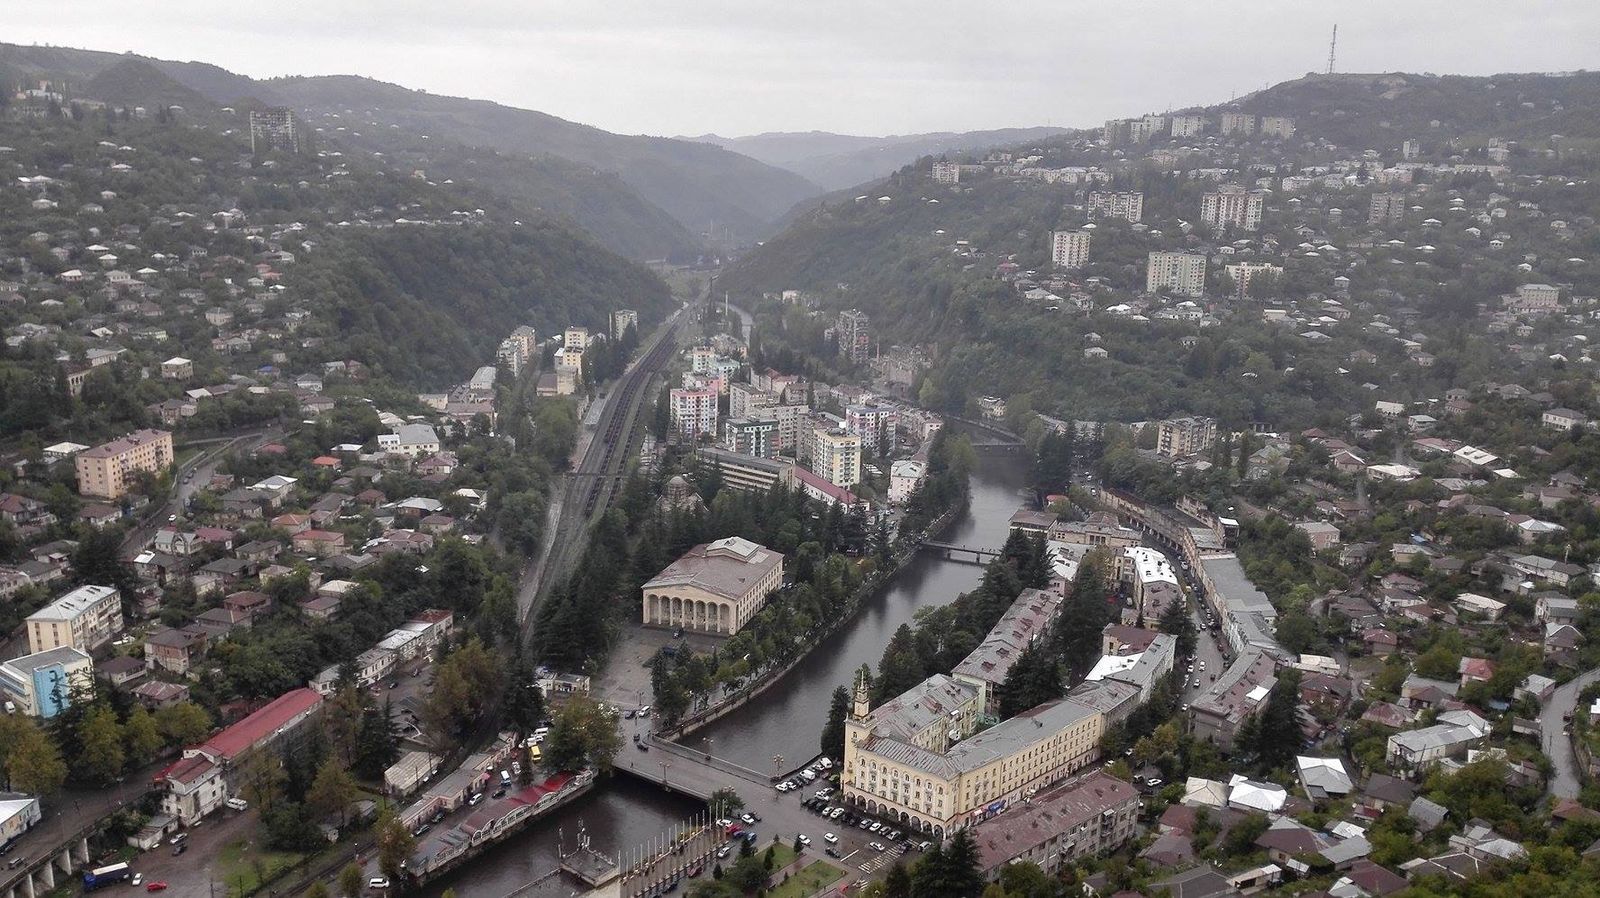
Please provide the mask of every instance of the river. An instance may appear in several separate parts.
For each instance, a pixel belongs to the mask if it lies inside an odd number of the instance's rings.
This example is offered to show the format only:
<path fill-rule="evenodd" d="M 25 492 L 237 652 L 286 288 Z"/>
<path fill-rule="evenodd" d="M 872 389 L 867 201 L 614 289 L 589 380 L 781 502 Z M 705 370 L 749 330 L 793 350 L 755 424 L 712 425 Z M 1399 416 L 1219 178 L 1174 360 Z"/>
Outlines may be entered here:
<path fill-rule="evenodd" d="M 833 688 L 849 682 L 862 662 L 875 668 L 883 649 L 898 626 L 912 621 L 917 609 L 945 604 L 978 584 L 983 569 L 977 565 L 947 561 L 925 551 L 900 570 L 890 587 L 871 599 L 851 622 L 810 653 L 785 679 L 758 699 L 706 727 L 688 741 L 707 738 L 714 754 L 758 770 L 772 770 L 772 756 L 782 755 L 787 769 L 814 757 Z M 537 823 L 422 892 L 431 898 L 452 887 L 462 896 L 501 898 L 557 866 L 557 827 L 564 829 L 569 847 L 580 822 L 587 827 L 596 849 L 609 853 L 639 845 L 697 810 L 698 803 L 619 775 L 555 818 Z M 1025 454 L 984 452 L 972 477 L 970 509 L 947 531 L 946 540 L 958 544 L 998 548 L 1006 538 L 1009 518 L 1022 502 L 1028 472 Z M 520 894 L 517 898 L 567 898 L 574 887 L 558 876 Z"/>

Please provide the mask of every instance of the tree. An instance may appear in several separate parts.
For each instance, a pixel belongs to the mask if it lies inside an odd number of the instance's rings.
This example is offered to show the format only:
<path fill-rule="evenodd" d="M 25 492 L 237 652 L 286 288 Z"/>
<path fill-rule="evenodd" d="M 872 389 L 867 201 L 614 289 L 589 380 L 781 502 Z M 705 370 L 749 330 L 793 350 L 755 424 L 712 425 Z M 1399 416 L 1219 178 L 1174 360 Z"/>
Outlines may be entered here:
<path fill-rule="evenodd" d="M 611 714 L 601 709 L 597 703 L 585 696 L 575 696 L 566 703 L 554 720 L 544 746 L 544 755 L 546 762 L 557 769 L 574 770 L 591 766 L 601 770 L 608 770 L 621 744 L 621 737 Z"/>
<path fill-rule="evenodd" d="M 347 809 L 358 795 L 357 785 L 347 769 L 335 758 L 331 756 L 324 761 L 306 794 L 306 804 L 319 819 L 338 814 L 341 826 L 345 822 Z"/>
<path fill-rule="evenodd" d="M 16 790 L 32 794 L 52 794 L 61 788 L 69 771 L 55 743 L 30 719 L 20 718 L 23 722 L 10 738 L 5 767 L 10 786 Z M 6 720 L 19 720 L 14 715 Z"/>
<path fill-rule="evenodd" d="M 157 727 L 155 719 L 143 705 L 135 705 L 128 715 L 123 728 L 123 733 L 128 754 L 134 765 L 142 765 L 150 762 L 165 743 Z"/>
<path fill-rule="evenodd" d="M 358 898 L 361 894 L 364 883 L 364 876 L 361 867 L 354 863 L 349 863 L 341 870 L 338 877 L 338 885 L 340 894 L 346 898 Z"/>
<path fill-rule="evenodd" d="M 374 830 L 380 869 L 391 881 L 398 880 L 406 863 L 414 852 L 416 845 L 414 836 L 400 820 L 392 808 L 386 804 L 380 811 Z"/>
<path fill-rule="evenodd" d="M 896 629 L 880 660 L 874 687 L 875 703 L 880 703 L 901 694 L 920 683 L 927 675 L 910 625 L 903 623 Z"/>
<path fill-rule="evenodd" d="M 820 737 L 820 748 L 823 755 L 836 759 L 844 758 L 845 740 L 845 722 L 851 710 L 852 697 L 848 688 L 840 684 L 832 693 L 827 719 Z"/>
<path fill-rule="evenodd" d="M 969 898 L 982 894 L 984 882 L 978 863 L 977 847 L 969 830 L 962 830 L 946 845 L 936 844 L 913 869 L 911 879 L 911 895 L 915 898 Z"/>
<path fill-rule="evenodd" d="M 264 817 L 272 811 L 283 797 L 283 791 L 287 776 L 280 757 L 271 750 L 259 750 L 250 754 L 239 774 L 239 785 L 242 796 L 251 804 L 260 809 Z"/>
<path fill-rule="evenodd" d="M 399 758 L 399 738 L 394 726 L 390 702 L 386 699 L 383 707 L 368 709 L 363 715 L 355 743 L 353 770 L 364 779 L 376 781 L 382 778 L 384 771 Z"/>
<path fill-rule="evenodd" d="M 78 753 L 73 760 L 77 774 L 90 782 L 106 783 L 116 778 L 122 771 L 126 756 L 123 747 L 123 732 L 114 712 L 108 704 L 98 703 L 86 712 L 77 729 Z"/>
<path fill-rule="evenodd" d="M 320 881 L 315 881 L 307 890 L 304 895 L 304 898 L 331 898 L 327 886 Z"/>
<path fill-rule="evenodd" d="M 1300 672 L 1289 667 L 1280 672 L 1261 713 L 1255 744 L 1261 769 L 1269 771 L 1286 767 L 1293 761 L 1301 742 L 1300 726 L 1298 720 Z"/>
<path fill-rule="evenodd" d="M 1027 646 L 1013 664 L 1000 694 L 999 716 L 1003 719 L 1013 717 L 1022 712 L 1061 696 L 1064 692 L 1060 668 L 1047 643 L 1042 642 Z"/>
<path fill-rule="evenodd" d="M 212 724 L 209 714 L 201 707 L 193 702 L 183 701 L 156 710 L 154 715 L 157 729 L 171 747 L 181 747 L 199 743 L 210 733 Z"/>
<path fill-rule="evenodd" d="M 911 898 L 912 888 L 912 879 L 904 864 L 896 862 L 890 869 L 886 875 L 882 892 L 882 898 Z"/>
<path fill-rule="evenodd" d="M 1174 636 L 1176 641 L 1176 654 L 1181 657 L 1194 657 L 1197 641 L 1196 629 L 1184 603 L 1174 601 L 1164 610 L 1158 622 L 1160 631 Z"/>

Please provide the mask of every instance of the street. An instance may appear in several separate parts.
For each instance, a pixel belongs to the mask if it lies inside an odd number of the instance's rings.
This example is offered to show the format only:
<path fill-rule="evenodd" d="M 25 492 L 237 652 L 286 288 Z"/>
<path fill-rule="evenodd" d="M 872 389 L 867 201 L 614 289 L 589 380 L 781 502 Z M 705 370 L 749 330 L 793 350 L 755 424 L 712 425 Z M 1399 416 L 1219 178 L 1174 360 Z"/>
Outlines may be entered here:
<path fill-rule="evenodd" d="M 1593 669 L 1583 673 L 1558 688 L 1540 713 L 1540 726 L 1542 749 L 1552 763 L 1553 775 L 1548 784 L 1549 792 L 1557 798 L 1576 798 L 1582 785 L 1576 766 L 1571 737 L 1567 729 L 1567 718 L 1574 713 L 1578 695 L 1589 685 L 1600 679 L 1600 669 Z"/>

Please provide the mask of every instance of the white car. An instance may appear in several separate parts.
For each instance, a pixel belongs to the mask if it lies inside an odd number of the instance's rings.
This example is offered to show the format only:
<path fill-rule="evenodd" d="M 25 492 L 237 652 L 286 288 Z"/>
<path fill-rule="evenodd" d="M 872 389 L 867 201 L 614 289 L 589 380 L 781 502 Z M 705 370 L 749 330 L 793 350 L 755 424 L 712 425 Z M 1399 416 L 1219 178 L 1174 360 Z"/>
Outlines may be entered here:
<path fill-rule="evenodd" d="M 139 886 L 143 884 L 143 876 L 142 872 L 135 872 L 132 877 L 131 881 L 131 885 L 135 887 Z"/>
<path fill-rule="evenodd" d="M 785 792 L 789 791 L 789 787 L 787 783 L 778 783 L 775 787 L 776 790 L 780 792 Z"/>
<path fill-rule="evenodd" d="M 835 834 L 831 832 L 825 832 L 823 836 L 824 841 L 830 844 L 837 844 L 839 840 Z"/>
<path fill-rule="evenodd" d="M 874 851 L 881 852 L 886 850 L 885 846 L 882 843 L 874 841 L 868 844 Z"/>
<path fill-rule="evenodd" d="M 808 846 L 810 845 L 812 840 L 807 835 L 801 834 L 797 836 L 797 839 L 801 845 Z"/>

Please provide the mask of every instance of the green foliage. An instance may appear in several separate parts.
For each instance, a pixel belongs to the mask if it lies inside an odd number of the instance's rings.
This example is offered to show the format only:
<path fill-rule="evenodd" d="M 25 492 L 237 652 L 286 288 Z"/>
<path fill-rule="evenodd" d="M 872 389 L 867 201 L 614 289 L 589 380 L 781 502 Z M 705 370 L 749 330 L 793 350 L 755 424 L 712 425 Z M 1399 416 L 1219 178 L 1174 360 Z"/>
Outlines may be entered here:
<path fill-rule="evenodd" d="M 543 747 L 545 762 L 556 769 L 571 770 L 592 767 L 604 770 L 609 768 L 621 744 L 621 739 L 614 716 L 586 697 L 578 696 L 569 700 L 555 717 Z"/>

